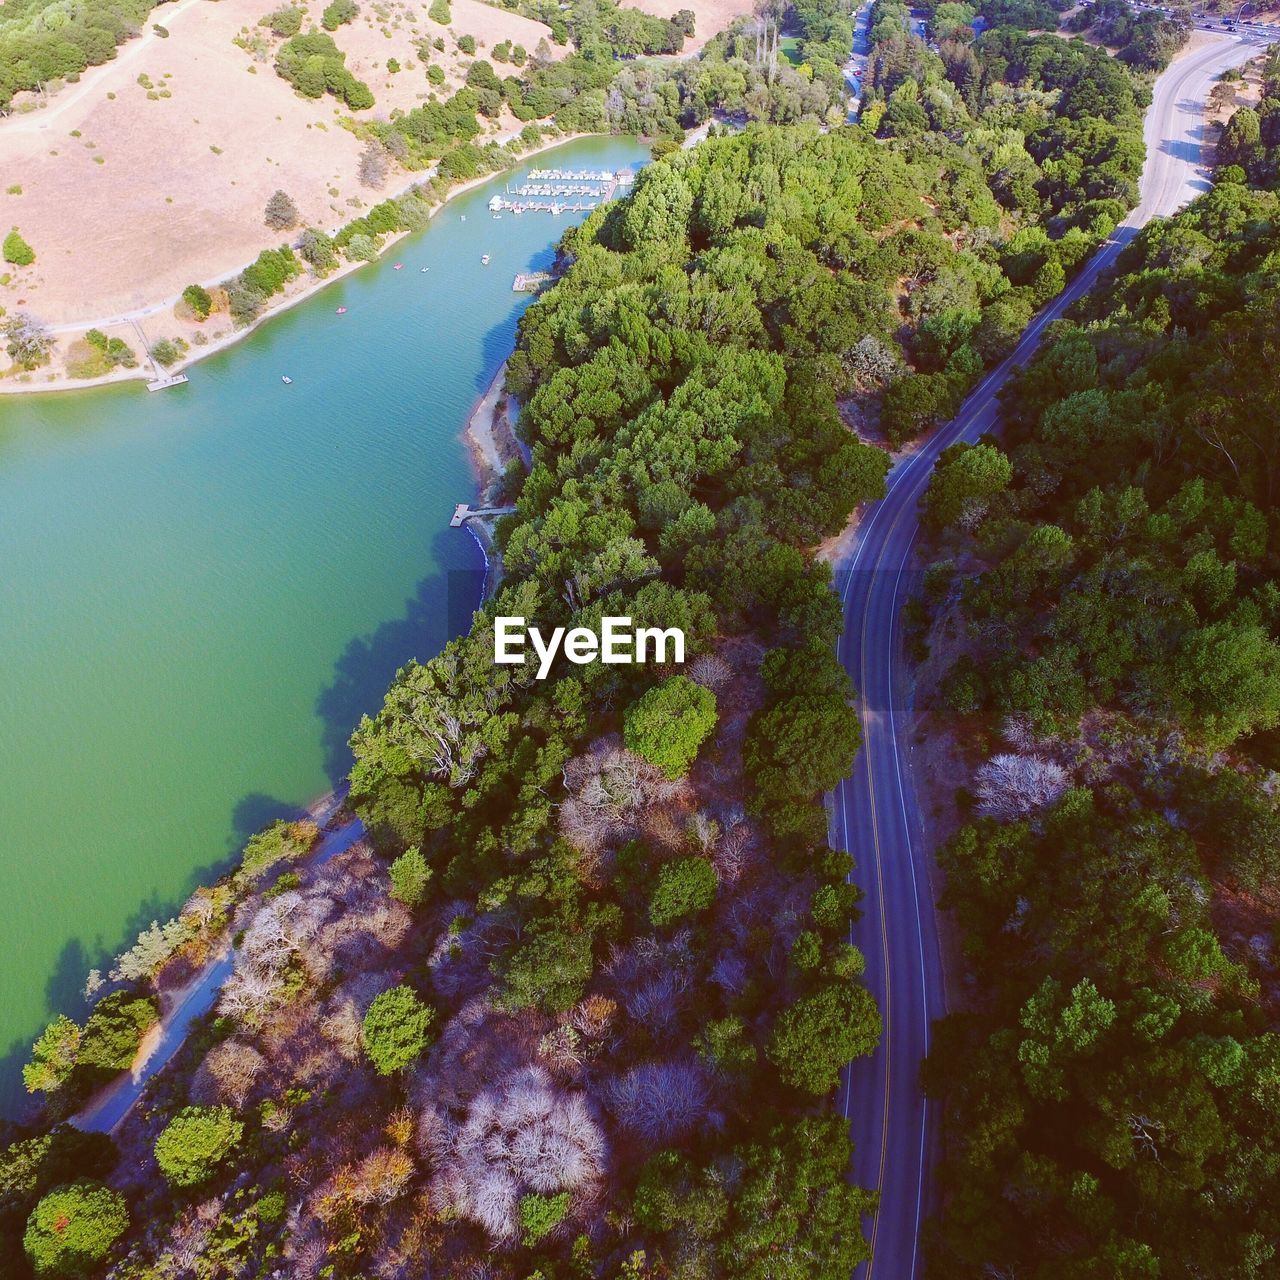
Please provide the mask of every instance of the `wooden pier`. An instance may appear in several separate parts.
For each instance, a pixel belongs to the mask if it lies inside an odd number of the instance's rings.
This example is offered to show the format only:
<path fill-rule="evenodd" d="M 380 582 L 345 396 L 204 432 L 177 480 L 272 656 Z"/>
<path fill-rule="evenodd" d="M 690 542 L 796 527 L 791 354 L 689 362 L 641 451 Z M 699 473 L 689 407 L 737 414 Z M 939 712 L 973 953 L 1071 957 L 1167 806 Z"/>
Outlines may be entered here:
<path fill-rule="evenodd" d="M 158 377 L 147 382 L 147 390 L 152 393 L 187 383 L 189 379 L 185 373 L 176 373 Z"/>

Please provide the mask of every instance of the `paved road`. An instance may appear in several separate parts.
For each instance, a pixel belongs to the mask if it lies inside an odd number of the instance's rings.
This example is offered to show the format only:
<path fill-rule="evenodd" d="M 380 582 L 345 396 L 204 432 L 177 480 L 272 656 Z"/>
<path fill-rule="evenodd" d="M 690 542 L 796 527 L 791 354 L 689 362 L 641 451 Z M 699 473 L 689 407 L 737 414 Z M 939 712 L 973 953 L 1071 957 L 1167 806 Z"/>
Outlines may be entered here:
<path fill-rule="evenodd" d="M 864 512 L 856 543 L 836 573 L 846 615 L 839 653 L 860 694 L 864 741 L 852 774 L 834 794 L 833 841 L 855 854 L 855 878 L 866 890 L 865 913 L 850 935 L 867 956 L 867 980 L 881 1007 L 886 1030 L 879 1051 L 850 1070 L 840 1100 L 856 1145 L 853 1173 L 859 1185 L 881 1189 L 881 1210 L 866 1223 L 874 1257 L 857 1272 L 860 1280 L 912 1280 L 921 1272 L 917 1232 L 929 1209 L 930 1177 L 936 1131 L 918 1084 L 918 1066 L 927 1049 L 930 1021 L 945 1012 L 943 980 L 927 851 L 911 777 L 907 680 L 900 652 L 899 610 L 908 591 L 919 502 L 938 454 L 957 440 L 974 440 L 996 423 L 997 393 L 1013 368 L 1031 357 L 1047 325 L 1085 293 L 1150 217 L 1171 214 L 1210 185 L 1200 157 L 1204 120 L 1201 106 L 1221 71 L 1257 55 L 1266 40 L 1216 36 L 1177 60 L 1157 81 L 1146 123 L 1147 159 L 1141 186 L 1141 203 L 1068 288 L 1032 321 L 1013 354 L 988 374 L 965 402 L 956 418 L 889 473 L 887 497 Z"/>

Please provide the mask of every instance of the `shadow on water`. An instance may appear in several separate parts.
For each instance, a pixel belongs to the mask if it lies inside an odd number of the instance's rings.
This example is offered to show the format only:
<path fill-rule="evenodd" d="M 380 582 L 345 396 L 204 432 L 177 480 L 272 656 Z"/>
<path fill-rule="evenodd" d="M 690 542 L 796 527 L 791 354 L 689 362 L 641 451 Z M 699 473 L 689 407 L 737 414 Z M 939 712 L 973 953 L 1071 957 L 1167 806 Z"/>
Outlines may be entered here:
<path fill-rule="evenodd" d="M 424 661 L 440 652 L 449 639 L 465 631 L 479 602 L 484 576 L 483 557 L 478 547 L 464 529 L 439 530 L 432 541 L 431 558 L 435 563 L 456 566 L 420 579 L 401 617 L 382 622 L 371 634 L 352 638 L 335 664 L 333 682 L 320 694 L 315 708 L 321 720 L 325 771 L 335 787 L 346 775 L 352 762 L 348 741 L 363 714 L 376 712 L 397 672 L 412 659 Z"/>
<path fill-rule="evenodd" d="M 481 358 L 473 381 L 478 394 L 487 390 L 496 370 L 510 355 L 515 345 L 516 330 L 520 318 L 534 299 L 529 295 L 513 295 L 517 300 L 508 316 L 488 330 L 482 340 Z M 559 236 L 555 243 L 532 252 L 519 270 L 523 273 L 550 271 L 555 265 Z"/>

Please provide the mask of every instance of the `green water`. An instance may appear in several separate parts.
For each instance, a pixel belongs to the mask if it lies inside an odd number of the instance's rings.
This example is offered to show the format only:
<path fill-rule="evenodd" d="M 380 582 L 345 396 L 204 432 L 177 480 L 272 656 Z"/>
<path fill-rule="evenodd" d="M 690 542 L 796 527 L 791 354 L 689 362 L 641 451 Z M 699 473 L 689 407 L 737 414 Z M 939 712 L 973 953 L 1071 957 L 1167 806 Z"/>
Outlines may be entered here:
<path fill-rule="evenodd" d="M 484 566 L 472 536 L 447 527 L 454 503 L 474 497 L 475 481 L 459 434 L 474 402 L 510 350 L 525 297 L 510 292 L 514 272 L 549 266 L 554 243 L 572 215 L 491 218 L 485 203 L 506 179 L 498 179 L 447 204 L 426 231 L 396 245 L 387 257 L 270 322 L 241 344 L 192 368 L 190 385 L 154 395 L 133 387 L 0 400 L 0 994 L 0 1109 L 11 1111 L 21 1096 L 17 1073 L 32 1038 L 53 1009 L 82 1013 L 79 991 L 88 968 L 102 965 L 154 917 L 166 918 L 264 822 L 308 802 L 346 773 L 348 734 L 407 658 L 429 656 L 469 619 Z M 638 165 L 646 151 L 629 140 L 586 140 L 543 154 L 524 167 Z"/>

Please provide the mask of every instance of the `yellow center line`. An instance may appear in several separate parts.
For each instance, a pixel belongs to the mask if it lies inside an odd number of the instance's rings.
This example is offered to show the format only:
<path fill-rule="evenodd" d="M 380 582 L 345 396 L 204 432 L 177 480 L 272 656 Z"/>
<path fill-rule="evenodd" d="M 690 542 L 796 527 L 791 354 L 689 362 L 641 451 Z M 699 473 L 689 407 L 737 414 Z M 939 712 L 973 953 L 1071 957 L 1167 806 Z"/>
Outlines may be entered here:
<path fill-rule="evenodd" d="M 887 919 L 883 886 L 883 874 L 872 757 L 865 691 L 867 684 L 868 629 L 870 610 L 870 591 L 869 587 L 863 614 L 860 661 L 862 679 L 859 694 L 862 703 L 863 753 L 866 764 L 875 872 L 879 907 L 884 975 L 883 1041 L 885 1048 L 885 1076 L 881 1144 L 877 1193 L 883 1190 L 886 1167 L 891 1095 L 892 1009 Z M 871 1280 L 874 1265 L 881 1206 L 878 1205 L 873 1218 L 870 1245 L 871 1256 L 866 1265 L 865 1280 Z M 878 561 L 869 572 L 875 572 L 879 565 Z"/>

